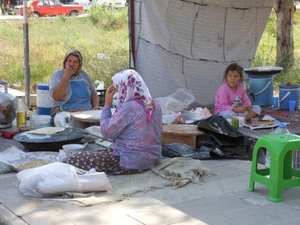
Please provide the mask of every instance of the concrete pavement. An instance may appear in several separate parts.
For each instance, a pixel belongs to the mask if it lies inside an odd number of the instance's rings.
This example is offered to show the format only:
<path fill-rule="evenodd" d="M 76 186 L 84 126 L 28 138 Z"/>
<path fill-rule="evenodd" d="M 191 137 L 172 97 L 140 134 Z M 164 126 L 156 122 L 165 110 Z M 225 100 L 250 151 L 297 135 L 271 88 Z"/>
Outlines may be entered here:
<path fill-rule="evenodd" d="M 255 192 L 248 192 L 249 178 L 251 161 L 231 160 L 202 160 L 203 164 L 217 174 L 213 176 L 205 176 L 201 185 L 191 183 L 178 189 L 168 186 L 138 192 L 134 194 L 124 195 L 123 198 L 108 202 L 104 201 L 108 193 L 95 193 L 96 204 L 90 204 L 83 201 L 65 200 L 41 200 L 24 196 L 19 190 L 19 186 L 15 172 L 0 174 L 0 225 L 67 225 L 71 224 L 82 225 L 90 224 L 117 225 L 202 225 L 273 225 L 277 224 L 284 225 L 300 225 L 300 187 L 283 190 L 283 201 L 279 203 L 268 202 L 268 189 L 260 184 L 255 185 Z M 0 136 L 0 152 L 14 146 L 23 149 L 22 145 L 12 139 L 6 139 Z M 128 186 L 139 187 L 144 181 L 131 174 L 133 179 Z M 121 184 L 126 178 L 122 176 L 117 176 L 113 179 L 119 179 Z M 121 185 L 112 186 L 116 192 L 121 191 Z M 90 143 L 88 147 L 93 148 L 95 144 Z M 7 130 L 15 131 L 15 127 Z M 157 185 L 154 180 L 153 186 Z"/>
<path fill-rule="evenodd" d="M 214 171 L 217 175 L 211 176 L 205 176 L 202 184 L 189 184 L 177 190 L 170 186 L 137 193 L 114 202 L 101 203 L 101 199 L 108 193 L 101 193 L 96 195 L 100 203 L 94 205 L 78 201 L 63 200 L 59 201 L 52 201 L 42 200 L 26 197 L 19 190 L 15 172 L 0 175 L 0 224 L 11 225 L 21 225 L 25 224 L 36 225 L 67 225 L 71 224 L 82 225 L 90 224 L 117 225 L 121 224 L 136 225 L 180 225 L 254 225 L 272 225 L 276 224 L 287 225 L 300 225 L 300 188 L 285 189 L 283 195 L 283 201 L 277 204 L 267 201 L 268 189 L 260 184 L 255 184 L 256 192 L 247 192 L 251 162 L 238 160 L 202 160 L 203 164 Z M 1 151 L 13 145 L 21 148 L 20 144 L 10 139 L 0 138 Z M 131 186 L 139 186 L 141 181 L 132 179 Z M 117 191 L 118 187 L 112 187 Z"/>

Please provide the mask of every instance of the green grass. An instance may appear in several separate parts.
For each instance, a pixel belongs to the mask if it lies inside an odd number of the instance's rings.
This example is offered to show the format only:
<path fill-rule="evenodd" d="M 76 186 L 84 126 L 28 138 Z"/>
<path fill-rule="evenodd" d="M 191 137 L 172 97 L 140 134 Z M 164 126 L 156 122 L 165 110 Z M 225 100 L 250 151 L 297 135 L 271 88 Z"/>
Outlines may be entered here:
<path fill-rule="evenodd" d="M 29 52 L 31 92 L 35 93 L 37 83 L 48 82 L 53 71 L 62 67 L 63 58 L 67 51 L 75 48 L 81 51 L 83 58 L 83 68 L 86 70 L 93 80 L 104 80 L 106 85 L 110 85 L 110 79 L 112 75 L 121 70 L 129 67 L 129 49 L 128 30 L 127 9 L 112 9 L 104 7 L 100 7 L 97 5 L 90 10 L 92 10 L 88 17 L 82 18 L 66 17 L 50 18 L 29 18 L 28 26 L 29 34 Z M 20 82 L 21 84 L 20 90 L 24 91 L 25 74 L 24 69 L 24 51 L 23 20 L 0 21 L 0 33 L 1 37 L 0 44 L 0 69 L 1 79 L 7 80 L 10 86 L 15 83 Z M 105 60 L 97 58 L 98 53 L 104 54 L 108 58 Z"/>
<path fill-rule="evenodd" d="M 48 82 L 53 71 L 62 67 L 62 63 L 65 53 L 69 50 L 75 48 L 82 52 L 84 61 L 83 66 L 93 80 L 104 80 L 106 88 L 111 83 L 110 79 L 112 75 L 121 70 L 129 67 L 129 51 L 128 28 L 127 8 L 121 10 L 117 9 L 112 9 L 98 5 L 94 5 L 89 11 L 89 16 L 83 18 L 75 17 L 39 18 L 29 18 L 29 47 L 30 75 L 31 93 L 36 93 L 36 84 L 41 83 Z M 21 83 L 21 87 L 17 89 L 24 91 L 25 74 L 24 69 L 24 51 L 23 20 L 2 20 L 0 23 L 0 33 L 1 37 L 0 42 L 0 78 L 8 81 L 10 87 L 17 88 L 11 84 L 17 83 Z M 258 47 L 252 66 L 276 66 L 276 14 L 272 12 Z M 295 12 L 294 21 L 294 33 L 295 63 L 292 68 L 285 69 L 279 74 L 274 77 L 275 83 L 275 88 L 281 83 L 289 81 L 295 81 L 300 83 L 300 78 L 299 74 L 300 68 L 300 10 Z M 107 58 L 102 60 L 97 57 L 98 53 L 104 54 Z"/>

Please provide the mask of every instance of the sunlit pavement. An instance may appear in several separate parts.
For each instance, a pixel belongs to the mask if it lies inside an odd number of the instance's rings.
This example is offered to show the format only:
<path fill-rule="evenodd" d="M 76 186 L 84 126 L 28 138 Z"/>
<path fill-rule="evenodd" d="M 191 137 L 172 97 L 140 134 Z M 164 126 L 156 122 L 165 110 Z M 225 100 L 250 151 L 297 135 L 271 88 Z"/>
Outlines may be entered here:
<path fill-rule="evenodd" d="M 94 196 L 98 203 L 89 205 L 81 201 L 71 201 L 65 200 L 49 201 L 26 197 L 20 192 L 15 172 L 0 174 L 0 225 L 67 225 L 71 224 L 82 225 L 98 224 L 109 225 L 231 225 L 272 225 L 276 224 L 285 225 L 300 225 L 300 187 L 283 190 L 283 202 L 273 203 L 268 201 L 268 188 L 256 183 L 254 192 L 248 192 L 249 178 L 251 162 L 247 161 L 226 159 L 227 160 L 202 160 L 203 164 L 212 170 L 216 175 L 204 176 L 203 184 L 188 184 L 183 187 L 176 189 L 170 186 L 139 192 L 110 203 L 100 203 L 108 192 Z M 22 145 L 14 140 L 0 137 L 0 152 L 12 146 L 20 147 Z M 130 185 L 137 187 L 141 184 L 139 180 L 135 180 Z"/>

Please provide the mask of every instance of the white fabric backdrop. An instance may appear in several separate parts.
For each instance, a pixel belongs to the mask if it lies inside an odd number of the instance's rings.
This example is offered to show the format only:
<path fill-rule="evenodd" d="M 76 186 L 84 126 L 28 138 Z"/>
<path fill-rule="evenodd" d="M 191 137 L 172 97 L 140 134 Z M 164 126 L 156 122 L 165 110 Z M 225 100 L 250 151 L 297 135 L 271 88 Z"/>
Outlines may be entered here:
<path fill-rule="evenodd" d="M 191 90 L 196 99 L 195 106 L 207 106 L 213 104 L 216 90 L 221 85 L 224 71 L 228 64 L 236 62 L 245 68 L 250 67 L 262 34 L 271 12 L 275 0 L 134 0 L 134 26 L 135 32 L 134 43 L 136 59 L 134 66 L 137 71 L 141 74 L 150 90 L 153 97 L 164 97 L 175 92 L 179 88 L 186 88 Z M 130 62 L 133 66 L 133 58 Z M 130 32 L 131 41 L 132 36 Z"/>

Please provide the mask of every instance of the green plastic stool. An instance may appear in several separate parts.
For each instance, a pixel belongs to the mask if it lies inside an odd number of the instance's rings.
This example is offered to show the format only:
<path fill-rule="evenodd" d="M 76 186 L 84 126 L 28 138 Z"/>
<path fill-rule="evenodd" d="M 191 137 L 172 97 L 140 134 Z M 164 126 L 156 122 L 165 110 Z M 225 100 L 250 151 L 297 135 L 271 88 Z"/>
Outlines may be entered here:
<path fill-rule="evenodd" d="M 293 150 L 300 149 L 300 136 L 288 133 L 283 133 L 281 134 L 274 134 L 262 135 L 257 141 L 254 147 L 253 151 L 251 173 L 250 177 L 250 181 L 248 191 L 254 191 L 254 186 L 255 182 L 257 182 L 268 187 L 269 193 L 268 200 L 272 202 L 278 202 L 282 201 L 282 195 L 283 189 L 288 188 L 300 186 L 300 171 L 293 169 L 292 166 Z M 264 148 L 268 150 L 270 155 L 270 168 L 258 169 L 258 163 L 259 149 Z"/>

